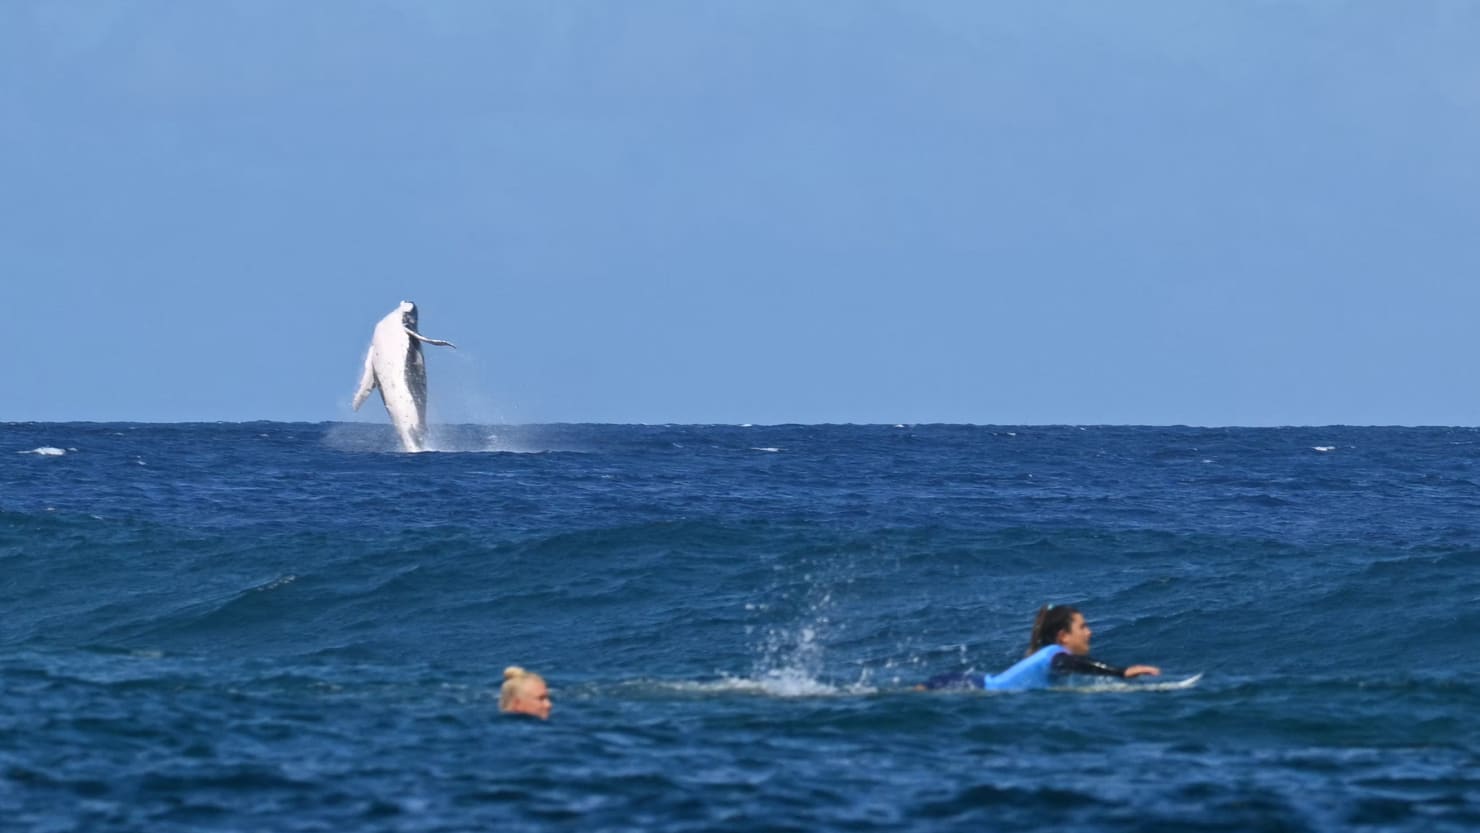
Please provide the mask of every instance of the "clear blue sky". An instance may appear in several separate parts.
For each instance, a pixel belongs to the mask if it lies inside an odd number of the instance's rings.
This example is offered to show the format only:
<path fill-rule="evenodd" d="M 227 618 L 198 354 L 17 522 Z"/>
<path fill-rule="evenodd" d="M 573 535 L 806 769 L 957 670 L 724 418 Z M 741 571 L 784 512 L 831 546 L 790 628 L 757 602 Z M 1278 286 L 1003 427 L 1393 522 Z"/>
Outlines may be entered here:
<path fill-rule="evenodd" d="M 373 324 L 405 297 L 420 304 L 423 333 L 460 345 L 428 353 L 436 422 L 885 422 L 1229 424 L 1475 424 L 1480 421 L 1480 327 L 1480 4 L 1467 2 L 1026 2 L 835 0 L 600 2 L 8 0 L 0 6 L 0 267 L 7 337 L 0 359 L 0 420 L 385 420 L 377 398 L 356 416 L 348 408 Z"/>

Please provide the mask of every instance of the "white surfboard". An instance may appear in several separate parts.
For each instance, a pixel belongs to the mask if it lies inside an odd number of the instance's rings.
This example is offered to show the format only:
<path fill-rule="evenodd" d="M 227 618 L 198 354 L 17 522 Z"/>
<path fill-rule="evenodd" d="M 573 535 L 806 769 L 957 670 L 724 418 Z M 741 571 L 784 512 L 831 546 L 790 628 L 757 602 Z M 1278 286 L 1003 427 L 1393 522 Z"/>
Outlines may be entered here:
<path fill-rule="evenodd" d="M 1059 689 L 1083 693 L 1169 691 L 1193 688 L 1203 678 L 1203 673 L 1200 672 L 1189 677 L 1175 680 L 1163 680 L 1154 677 L 1141 679 L 1147 681 L 1133 680 L 1114 680 L 1103 678 L 1097 678 L 1090 682 L 1075 685 L 1065 686 Z"/>

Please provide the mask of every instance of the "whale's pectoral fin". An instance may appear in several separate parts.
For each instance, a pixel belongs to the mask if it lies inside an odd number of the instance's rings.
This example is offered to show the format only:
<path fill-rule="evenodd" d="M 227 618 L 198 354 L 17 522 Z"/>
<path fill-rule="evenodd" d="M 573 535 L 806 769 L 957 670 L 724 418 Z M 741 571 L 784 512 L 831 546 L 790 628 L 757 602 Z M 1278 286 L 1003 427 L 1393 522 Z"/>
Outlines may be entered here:
<path fill-rule="evenodd" d="M 363 373 L 359 385 L 352 402 L 352 409 L 357 411 L 361 405 L 373 390 L 377 387 L 378 381 L 375 375 L 373 365 L 373 357 L 374 353 L 373 348 L 367 352 Z"/>
<path fill-rule="evenodd" d="M 456 345 L 449 341 L 427 338 L 406 326 L 405 330 L 410 336 L 424 343 L 441 346 L 447 346 L 456 349 Z"/>

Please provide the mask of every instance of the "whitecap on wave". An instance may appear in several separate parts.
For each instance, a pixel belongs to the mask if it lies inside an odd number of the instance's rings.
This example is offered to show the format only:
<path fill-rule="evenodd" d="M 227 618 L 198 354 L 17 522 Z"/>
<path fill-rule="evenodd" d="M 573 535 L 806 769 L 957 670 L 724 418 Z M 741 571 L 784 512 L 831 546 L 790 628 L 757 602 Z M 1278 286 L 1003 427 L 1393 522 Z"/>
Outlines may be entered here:
<path fill-rule="evenodd" d="M 34 454 L 40 456 L 62 456 L 66 454 L 66 450 L 60 448 L 44 446 L 29 450 L 17 452 L 23 454 Z"/>
<path fill-rule="evenodd" d="M 779 453 L 782 449 L 778 447 L 753 447 L 749 449 L 753 451 L 772 453 Z"/>
<path fill-rule="evenodd" d="M 299 578 L 294 574 L 287 574 L 252 588 L 250 589 L 256 592 L 264 592 L 274 590 L 292 583 Z"/>
<path fill-rule="evenodd" d="M 1336 446 L 1316 446 L 1312 447 L 1314 451 L 1321 452 L 1330 452 L 1335 450 Z"/>

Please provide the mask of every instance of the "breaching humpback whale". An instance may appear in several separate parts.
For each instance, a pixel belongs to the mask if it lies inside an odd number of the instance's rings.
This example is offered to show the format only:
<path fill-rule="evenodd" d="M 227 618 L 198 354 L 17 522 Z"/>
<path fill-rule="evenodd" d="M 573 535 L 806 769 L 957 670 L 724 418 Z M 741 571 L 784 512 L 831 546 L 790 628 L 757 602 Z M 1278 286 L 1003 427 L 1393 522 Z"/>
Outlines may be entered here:
<path fill-rule="evenodd" d="M 379 387 L 384 404 L 405 452 L 419 452 L 424 450 L 427 391 L 425 364 L 421 342 L 456 348 L 451 342 L 423 337 L 417 330 L 418 314 L 416 304 L 403 300 L 397 308 L 377 323 L 365 361 L 363 373 L 352 404 L 356 411 L 374 388 Z"/>

